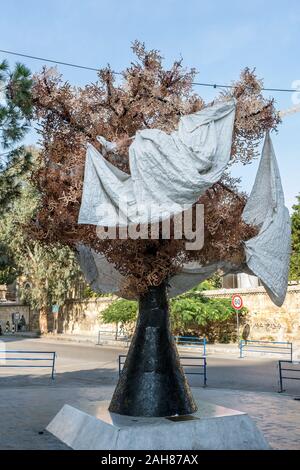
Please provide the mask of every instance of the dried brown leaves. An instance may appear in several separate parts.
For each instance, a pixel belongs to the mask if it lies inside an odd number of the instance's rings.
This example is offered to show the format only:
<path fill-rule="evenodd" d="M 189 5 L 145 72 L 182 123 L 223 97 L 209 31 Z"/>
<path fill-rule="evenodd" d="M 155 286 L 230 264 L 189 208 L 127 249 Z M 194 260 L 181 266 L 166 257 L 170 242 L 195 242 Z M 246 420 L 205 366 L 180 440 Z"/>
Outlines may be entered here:
<path fill-rule="evenodd" d="M 108 260 L 114 263 L 117 269 L 127 277 L 123 295 L 144 292 L 148 286 L 157 284 L 180 269 L 183 262 L 196 259 L 204 263 L 218 260 L 241 261 L 244 255 L 242 243 L 256 233 L 255 229 L 244 224 L 240 218 L 246 199 L 236 194 L 236 189 L 229 178 L 221 184 L 214 185 L 199 201 L 205 205 L 205 246 L 200 252 L 185 252 L 183 240 L 98 240 L 94 226 L 79 226 L 77 222 L 81 198 L 86 144 L 90 142 L 101 150 L 96 140 L 96 135 L 103 135 L 107 140 L 117 142 L 119 158 L 113 153 L 107 155 L 108 160 L 123 170 L 129 172 L 128 148 L 136 131 L 145 128 L 157 128 L 170 132 L 176 128 L 180 116 L 198 111 L 204 107 L 203 99 L 191 91 L 195 70 L 187 71 L 183 69 L 181 61 L 175 61 L 170 70 L 164 70 L 161 57 L 158 51 L 146 51 L 144 44 L 136 42 L 132 46 L 138 60 L 124 71 L 122 84 L 116 83 L 113 72 L 108 68 L 99 71 L 99 81 L 82 88 L 76 88 L 67 83 L 52 69 L 45 69 L 34 79 L 34 102 L 36 117 L 41 125 L 39 129 L 43 166 L 32 176 L 42 195 L 42 204 L 35 223 L 31 229 L 34 236 L 48 243 L 59 241 L 73 246 L 78 242 L 82 242 L 105 254 Z M 237 101 L 237 109 L 232 150 L 232 161 L 250 162 L 256 155 L 257 147 L 266 130 L 275 129 L 279 121 L 273 101 L 264 99 L 261 93 L 262 84 L 250 70 L 246 69 L 232 90 L 219 96 L 217 100 L 224 100 L 233 95 Z"/>

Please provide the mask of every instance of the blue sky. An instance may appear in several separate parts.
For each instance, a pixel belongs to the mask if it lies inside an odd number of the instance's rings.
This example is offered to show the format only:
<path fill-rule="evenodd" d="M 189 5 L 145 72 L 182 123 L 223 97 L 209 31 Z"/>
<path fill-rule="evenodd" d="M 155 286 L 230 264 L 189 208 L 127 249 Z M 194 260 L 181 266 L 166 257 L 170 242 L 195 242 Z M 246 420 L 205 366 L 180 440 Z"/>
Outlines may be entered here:
<path fill-rule="evenodd" d="M 294 80 L 300 80 L 299 46 L 300 42 L 300 2 L 296 0 L 272 0 L 244 2 L 231 0 L 208 2 L 193 0 L 84 0 L 54 0 L 42 2 L 38 0 L 0 0 L 0 48 L 95 67 L 99 67 L 110 63 L 115 70 L 122 70 L 133 58 L 129 45 L 135 38 L 144 41 L 147 47 L 161 50 L 167 65 L 181 55 L 187 67 L 195 67 L 200 73 L 196 79 L 202 82 L 228 83 L 237 78 L 241 69 L 246 66 L 255 67 L 259 76 L 264 78 L 266 87 L 290 88 Z M 300 113 L 285 118 L 273 140 L 283 181 L 287 206 L 291 207 L 300 191 Z M 60 71 L 72 84 L 83 85 L 97 78 L 94 72 L 59 66 Z M 245 167 L 234 167 L 233 173 L 243 177 L 242 187 L 249 192 L 253 183 L 257 166 L 257 162 Z M 293 106 L 290 93 L 274 93 L 279 110 Z M 214 90 L 197 87 L 197 91 L 209 102 L 214 96 Z M 38 71 L 43 63 L 27 59 L 22 59 L 33 71 Z M 11 63 L 19 59 L 7 57 Z M 0 53 L 0 60 L 4 58 L 4 54 Z M 28 139 L 34 140 L 34 133 Z"/>

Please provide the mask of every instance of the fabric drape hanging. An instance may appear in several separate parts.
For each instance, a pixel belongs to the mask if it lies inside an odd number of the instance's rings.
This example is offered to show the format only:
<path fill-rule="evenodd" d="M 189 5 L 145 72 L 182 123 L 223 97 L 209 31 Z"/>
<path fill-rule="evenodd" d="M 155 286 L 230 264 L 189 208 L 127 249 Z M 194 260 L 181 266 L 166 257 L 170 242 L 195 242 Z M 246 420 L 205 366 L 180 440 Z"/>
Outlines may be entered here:
<path fill-rule="evenodd" d="M 90 143 L 87 150 L 82 200 L 78 222 L 80 224 L 90 224 L 109 227 L 119 225 L 154 223 L 170 216 L 170 212 L 175 214 L 182 211 L 182 206 L 191 207 L 211 185 L 220 179 L 230 159 L 232 136 L 235 114 L 235 100 L 229 100 L 206 108 L 194 114 L 181 117 L 177 130 L 169 134 L 157 129 L 149 129 L 138 131 L 129 149 L 130 176 L 108 162 Z M 102 138 L 98 138 L 104 146 L 113 149 L 114 145 Z"/>
<path fill-rule="evenodd" d="M 169 135 L 155 129 L 138 132 L 130 149 L 130 162 L 131 176 L 122 172 L 106 161 L 92 146 L 88 146 L 82 203 L 78 222 L 110 227 L 116 222 L 115 213 L 119 208 L 120 195 L 131 202 L 129 215 L 131 223 L 155 222 L 162 216 L 162 212 L 156 212 L 139 211 L 140 203 L 152 204 L 168 201 L 175 213 L 181 203 L 191 205 L 214 183 L 219 180 L 229 161 L 235 108 L 235 101 L 229 101 L 225 103 L 219 103 L 196 114 L 182 117 L 180 121 L 178 130 Z M 283 303 L 287 289 L 289 268 L 291 224 L 288 210 L 284 204 L 284 196 L 278 167 L 270 135 L 267 133 L 255 182 L 243 213 L 244 222 L 259 227 L 259 233 L 253 238 L 244 242 L 246 261 L 243 265 L 238 266 L 225 262 L 214 262 L 204 267 L 195 262 L 184 265 L 182 271 L 172 277 L 169 281 L 170 296 L 175 296 L 188 290 L 209 277 L 219 269 L 226 273 L 242 273 L 253 274 L 261 280 L 273 302 L 279 306 Z M 77 246 L 80 265 L 87 280 L 96 292 L 120 292 L 124 278 L 104 256 L 83 245 Z M 104 202 L 112 210 L 107 213 L 98 212 Z"/>

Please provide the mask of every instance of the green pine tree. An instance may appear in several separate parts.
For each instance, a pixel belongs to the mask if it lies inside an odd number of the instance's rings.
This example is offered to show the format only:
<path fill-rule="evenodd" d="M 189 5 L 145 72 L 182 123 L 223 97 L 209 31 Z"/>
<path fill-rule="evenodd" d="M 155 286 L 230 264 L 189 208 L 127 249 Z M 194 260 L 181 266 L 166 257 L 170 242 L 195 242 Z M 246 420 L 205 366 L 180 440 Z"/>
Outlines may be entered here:
<path fill-rule="evenodd" d="M 300 280 L 300 194 L 297 197 L 297 203 L 293 207 L 293 212 L 291 217 L 292 227 L 292 250 L 290 268 L 290 280 Z"/>
<path fill-rule="evenodd" d="M 14 70 L 10 71 L 7 61 L 0 62 L 0 214 L 14 198 L 20 194 L 22 175 L 27 172 L 31 164 L 31 157 L 30 152 L 26 151 L 24 147 L 19 145 L 29 129 L 30 121 L 32 114 L 32 97 L 31 92 L 32 82 L 30 70 L 22 64 L 16 64 Z"/>

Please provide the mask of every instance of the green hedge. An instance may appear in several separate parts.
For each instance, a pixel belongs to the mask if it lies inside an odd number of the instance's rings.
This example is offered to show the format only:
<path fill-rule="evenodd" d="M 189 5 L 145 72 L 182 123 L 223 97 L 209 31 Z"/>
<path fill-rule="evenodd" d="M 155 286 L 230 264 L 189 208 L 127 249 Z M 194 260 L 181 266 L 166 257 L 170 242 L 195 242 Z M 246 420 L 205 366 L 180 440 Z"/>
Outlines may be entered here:
<path fill-rule="evenodd" d="M 175 335 L 206 337 L 209 342 L 219 342 L 226 343 L 236 340 L 236 314 L 234 309 L 232 308 L 230 299 L 219 299 L 206 297 L 200 292 L 189 292 L 170 300 L 170 307 L 172 330 Z M 134 321 L 136 321 L 138 308 L 137 302 L 123 299 L 118 299 L 106 308 L 101 314 L 101 318 L 104 323 L 119 323 L 122 329 L 129 333 L 133 330 Z M 243 308 L 240 312 L 240 324 L 245 323 L 247 309 Z"/>
<path fill-rule="evenodd" d="M 172 329 L 175 334 L 186 336 L 193 335 L 202 337 L 205 336 L 209 342 L 216 342 L 227 343 L 232 341 L 236 341 L 236 311 L 232 308 L 230 299 L 222 298 L 211 298 L 205 297 L 202 293 L 192 292 L 178 297 L 171 300 L 171 315 Z M 244 324 L 247 311 L 244 307 L 240 312 L 240 323 Z"/>

